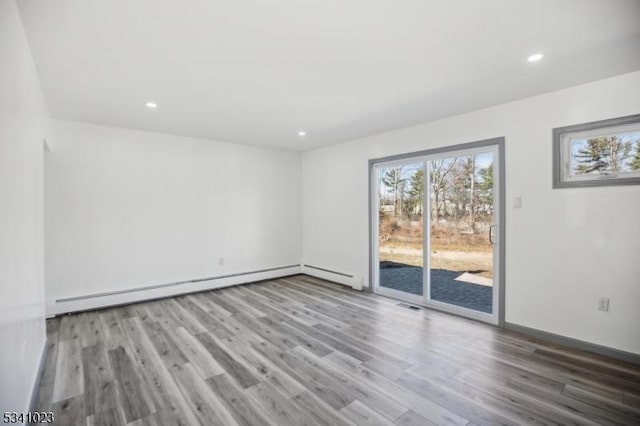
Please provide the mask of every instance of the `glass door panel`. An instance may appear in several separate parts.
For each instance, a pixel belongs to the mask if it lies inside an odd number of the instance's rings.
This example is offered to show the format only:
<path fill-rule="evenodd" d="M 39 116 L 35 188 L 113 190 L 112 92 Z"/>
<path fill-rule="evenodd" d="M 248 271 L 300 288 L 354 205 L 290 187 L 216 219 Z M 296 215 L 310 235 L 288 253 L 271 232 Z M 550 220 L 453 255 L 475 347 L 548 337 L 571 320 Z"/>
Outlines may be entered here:
<path fill-rule="evenodd" d="M 429 300 L 493 315 L 494 307 L 494 258 L 493 235 L 495 220 L 494 182 L 493 177 L 495 154 L 491 151 L 454 156 L 450 155 L 428 161 L 429 185 L 429 276 Z"/>
<path fill-rule="evenodd" d="M 378 230 L 378 286 L 393 293 L 397 292 L 413 297 L 424 295 L 424 253 L 423 249 L 424 233 L 424 161 L 412 163 L 377 167 Z"/>

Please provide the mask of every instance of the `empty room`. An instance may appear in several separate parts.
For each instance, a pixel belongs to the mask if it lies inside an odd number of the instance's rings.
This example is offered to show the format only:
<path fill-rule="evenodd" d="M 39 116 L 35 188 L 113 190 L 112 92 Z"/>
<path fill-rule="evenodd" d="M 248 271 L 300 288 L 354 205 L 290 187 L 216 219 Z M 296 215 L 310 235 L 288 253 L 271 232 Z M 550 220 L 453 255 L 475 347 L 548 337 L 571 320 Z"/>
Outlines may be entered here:
<path fill-rule="evenodd" d="M 0 412 L 3 424 L 110 425 L 640 425 L 640 0 L 330 0 L 324 1 L 0 0 L 0 343 Z"/>

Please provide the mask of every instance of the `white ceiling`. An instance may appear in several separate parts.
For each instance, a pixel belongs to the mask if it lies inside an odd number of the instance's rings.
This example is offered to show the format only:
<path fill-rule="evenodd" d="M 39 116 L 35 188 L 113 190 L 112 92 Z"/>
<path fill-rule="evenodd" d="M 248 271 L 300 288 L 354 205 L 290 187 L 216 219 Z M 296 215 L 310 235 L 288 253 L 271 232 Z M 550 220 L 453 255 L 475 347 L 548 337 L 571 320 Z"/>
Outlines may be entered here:
<path fill-rule="evenodd" d="M 50 110 L 53 117 L 245 143 L 299 149 L 308 149 L 447 116 L 640 69 L 640 0 L 261 0 L 22 0 L 18 1 Z M 542 51 L 546 56 L 540 63 L 527 63 L 527 55 Z M 143 105 L 148 99 L 158 103 L 158 109 L 150 110 Z M 308 131 L 304 139 L 297 135 L 299 129 Z"/>

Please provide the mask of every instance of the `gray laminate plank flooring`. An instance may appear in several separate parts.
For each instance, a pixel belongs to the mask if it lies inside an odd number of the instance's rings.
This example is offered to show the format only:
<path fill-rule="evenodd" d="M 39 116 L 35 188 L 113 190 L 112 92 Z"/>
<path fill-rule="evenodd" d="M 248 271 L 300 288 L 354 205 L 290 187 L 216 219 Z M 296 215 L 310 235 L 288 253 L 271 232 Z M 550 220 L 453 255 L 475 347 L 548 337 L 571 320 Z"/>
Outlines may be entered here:
<path fill-rule="evenodd" d="M 640 425 L 640 366 L 544 343 L 469 320 L 429 310 L 414 311 L 398 306 L 396 301 L 305 276 L 295 276 L 252 284 L 55 318 L 47 320 L 47 357 L 37 401 L 39 411 L 53 410 L 58 424 L 71 425 L 214 425 L 386 425 L 510 425 L 529 424 Z"/>

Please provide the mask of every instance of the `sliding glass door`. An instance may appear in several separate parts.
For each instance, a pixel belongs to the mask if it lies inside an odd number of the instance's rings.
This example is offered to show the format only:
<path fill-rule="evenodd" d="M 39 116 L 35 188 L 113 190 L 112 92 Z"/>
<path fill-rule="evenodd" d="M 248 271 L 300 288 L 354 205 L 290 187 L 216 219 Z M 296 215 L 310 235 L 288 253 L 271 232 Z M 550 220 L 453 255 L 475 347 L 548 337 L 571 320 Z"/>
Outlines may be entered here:
<path fill-rule="evenodd" d="M 372 204 L 372 273 L 375 291 L 380 294 L 498 324 L 501 320 L 501 279 L 500 274 L 502 214 L 501 209 L 501 140 L 423 152 L 400 159 L 378 160 L 372 162 Z"/>

